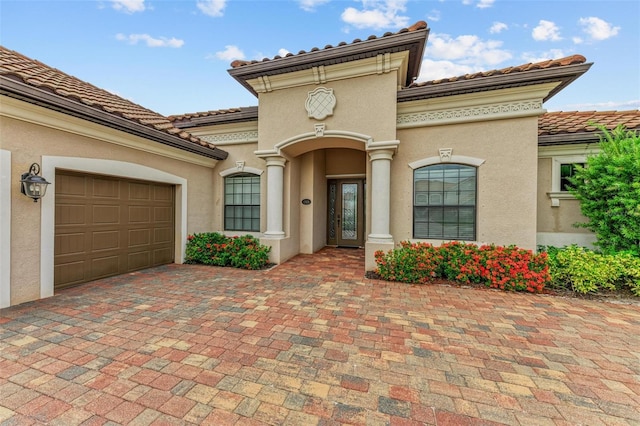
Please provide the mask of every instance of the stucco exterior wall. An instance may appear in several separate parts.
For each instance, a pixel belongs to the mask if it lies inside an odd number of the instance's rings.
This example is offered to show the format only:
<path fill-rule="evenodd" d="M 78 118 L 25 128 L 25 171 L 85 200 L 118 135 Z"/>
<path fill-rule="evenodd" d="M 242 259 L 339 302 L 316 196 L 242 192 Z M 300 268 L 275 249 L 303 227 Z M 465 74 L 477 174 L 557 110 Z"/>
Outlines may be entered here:
<path fill-rule="evenodd" d="M 514 244 L 524 248 L 535 249 L 536 228 L 537 118 L 529 117 L 398 130 L 400 145 L 391 165 L 391 231 L 395 241 L 412 239 L 413 172 L 408 163 L 439 155 L 439 148 L 453 148 L 453 154 L 484 160 L 477 173 L 477 224 L 476 241 L 481 243 Z"/>
<path fill-rule="evenodd" d="M 0 140 L 3 149 L 11 152 L 11 253 L 40 253 L 41 245 L 41 211 L 43 202 L 35 203 L 20 193 L 19 184 L 20 175 L 28 170 L 30 165 L 35 162 L 42 165 L 43 156 L 51 156 L 115 160 L 148 167 L 187 179 L 187 233 L 210 231 L 213 227 L 212 210 L 214 196 L 211 187 L 214 179 L 212 167 L 198 165 L 152 153 L 129 148 L 93 138 L 16 119 L 3 116 L 0 119 Z M 29 257 L 13 255 L 11 262 L 11 305 L 41 298 L 41 281 L 40 256 Z M 72 121 L 74 126 L 81 125 L 81 121 L 60 114 L 60 122 Z M 55 200 L 55 192 L 52 186 L 45 196 L 51 200 Z M 43 167 L 43 173 L 53 172 Z M 122 134 L 132 139 L 136 137 Z"/>
<path fill-rule="evenodd" d="M 553 157 L 538 158 L 537 222 L 537 245 L 551 245 L 561 247 L 567 245 L 575 244 L 593 248 L 593 244 L 596 239 L 594 234 L 586 228 L 575 227 L 574 224 L 588 222 L 587 218 L 581 213 L 579 201 L 574 198 L 563 198 L 558 200 L 558 205 L 554 207 L 548 194 L 552 191 L 552 171 Z"/>
<path fill-rule="evenodd" d="M 365 76 L 354 79 L 328 82 L 319 86 L 308 85 L 259 94 L 259 150 L 270 150 L 277 144 L 294 136 L 314 131 L 314 124 L 325 123 L 327 130 L 342 130 L 366 134 L 378 141 L 395 139 L 395 132 L 397 81 L 397 72 L 393 71 L 385 74 Z M 308 94 L 318 87 L 333 89 L 336 100 L 336 106 L 333 115 L 319 121 L 309 117 L 304 105 Z"/>

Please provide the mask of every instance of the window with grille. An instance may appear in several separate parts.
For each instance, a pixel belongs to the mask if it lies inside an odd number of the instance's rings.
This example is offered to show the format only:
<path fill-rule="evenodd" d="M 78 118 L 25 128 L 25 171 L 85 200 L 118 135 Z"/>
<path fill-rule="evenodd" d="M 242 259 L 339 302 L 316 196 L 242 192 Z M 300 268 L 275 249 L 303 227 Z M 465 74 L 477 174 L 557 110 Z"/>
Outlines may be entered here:
<path fill-rule="evenodd" d="M 249 174 L 238 174 L 225 178 L 224 187 L 225 185 L 224 226 L 225 230 L 234 231 L 247 231 L 260 232 L 260 176 Z"/>
<path fill-rule="evenodd" d="M 414 205 L 413 228 L 414 238 L 453 240 L 476 240 L 476 213 L 477 171 L 476 167 L 457 164 L 438 164 L 424 167 L 414 170 Z"/>

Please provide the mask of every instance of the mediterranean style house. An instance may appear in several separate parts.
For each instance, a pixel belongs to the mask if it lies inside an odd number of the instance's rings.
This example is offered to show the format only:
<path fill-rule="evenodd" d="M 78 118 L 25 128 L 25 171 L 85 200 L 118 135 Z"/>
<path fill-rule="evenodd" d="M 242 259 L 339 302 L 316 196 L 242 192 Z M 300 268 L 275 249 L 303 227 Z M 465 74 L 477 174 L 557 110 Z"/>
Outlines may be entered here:
<path fill-rule="evenodd" d="M 272 262 L 280 263 L 300 253 L 312 253 L 327 245 L 364 248 L 367 271 L 375 268 L 374 251 L 391 249 L 402 239 L 439 243 L 452 240 L 514 245 L 535 250 L 537 244 L 592 243 L 592 234 L 571 226 L 581 218 L 578 204 L 563 186 L 573 167 L 595 149 L 599 133 L 589 122 L 640 128 L 640 111 L 595 113 L 546 113 L 543 104 L 591 67 L 581 55 L 416 84 L 429 31 L 424 21 L 397 32 L 261 61 L 233 62 L 228 74 L 257 97 L 258 106 L 165 117 L 7 48 L 0 49 L 0 308 L 50 296 L 60 288 L 167 263 L 183 263 L 187 234 L 216 231 L 231 235 L 252 234 L 271 247 Z M 41 187 L 25 181 L 34 178 L 49 182 L 47 193 L 24 196 Z"/>

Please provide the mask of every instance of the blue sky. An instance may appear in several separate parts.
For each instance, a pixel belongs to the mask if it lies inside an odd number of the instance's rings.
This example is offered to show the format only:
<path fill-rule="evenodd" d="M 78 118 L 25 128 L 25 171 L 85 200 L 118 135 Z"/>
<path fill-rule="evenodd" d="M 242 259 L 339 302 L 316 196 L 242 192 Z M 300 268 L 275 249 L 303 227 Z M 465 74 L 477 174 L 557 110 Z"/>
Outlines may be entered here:
<path fill-rule="evenodd" d="M 420 20 L 426 20 L 431 30 L 425 53 L 419 81 L 462 75 L 466 73 L 500 68 L 580 53 L 594 64 L 589 72 L 546 103 L 547 110 L 623 110 L 640 109 L 640 2 L 636 0 L 571 1 L 471 0 L 260 0 L 82 0 L 68 1 L 0 0 L 0 44 L 165 115 L 257 105 L 257 99 L 227 74 L 233 59 L 260 59 L 361 38 L 397 31 Z"/>

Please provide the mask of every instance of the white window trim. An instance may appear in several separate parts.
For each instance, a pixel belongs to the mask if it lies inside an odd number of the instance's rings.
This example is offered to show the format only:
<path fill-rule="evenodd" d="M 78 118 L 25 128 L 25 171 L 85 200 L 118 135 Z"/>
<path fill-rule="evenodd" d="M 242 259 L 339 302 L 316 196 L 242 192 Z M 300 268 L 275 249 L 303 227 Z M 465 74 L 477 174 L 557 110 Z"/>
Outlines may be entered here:
<path fill-rule="evenodd" d="M 486 160 L 474 157 L 465 156 L 459 155 L 451 155 L 450 160 L 448 161 L 442 161 L 442 157 L 436 156 L 426 158 L 409 163 L 408 166 L 413 170 L 427 166 L 439 164 L 450 163 L 472 166 L 477 167 L 481 166 Z"/>
<path fill-rule="evenodd" d="M 569 192 L 561 190 L 561 166 L 565 164 L 586 163 L 587 155 L 581 154 L 583 155 L 570 155 L 556 156 L 552 157 L 552 185 L 551 192 L 547 193 L 551 201 L 551 207 L 560 207 L 560 199 L 575 199 L 575 196 Z"/>
<path fill-rule="evenodd" d="M 226 236 L 249 235 L 257 237 L 261 237 L 261 231 L 226 230 L 225 226 L 226 222 L 225 216 L 226 202 L 226 195 L 224 185 L 226 185 L 226 178 L 223 181 L 223 201 L 222 206 L 223 210 L 222 215 L 222 227 L 223 229 L 222 234 Z M 236 174 L 253 174 L 261 177 L 264 171 L 256 168 L 243 166 L 241 170 L 237 167 L 224 170 L 219 173 L 223 178 L 232 177 Z M 262 200 L 262 192 L 261 190 L 260 209 L 260 219 L 262 219 Z M 260 183 L 262 184 L 262 178 Z"/>

